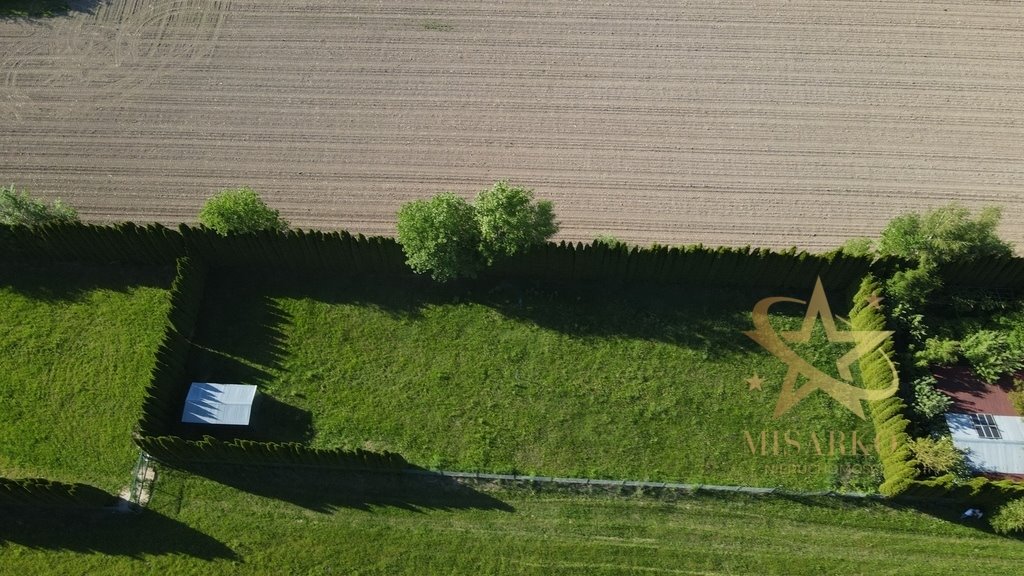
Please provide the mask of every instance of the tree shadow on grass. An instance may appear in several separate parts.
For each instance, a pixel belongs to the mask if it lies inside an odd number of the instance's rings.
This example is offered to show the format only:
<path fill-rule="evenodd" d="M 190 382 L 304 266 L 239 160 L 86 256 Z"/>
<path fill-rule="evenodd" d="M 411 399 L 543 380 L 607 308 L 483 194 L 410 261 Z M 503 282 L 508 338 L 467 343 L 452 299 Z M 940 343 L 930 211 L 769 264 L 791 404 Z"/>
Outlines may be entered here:
<path fill-rule="evenodd" d="M 505 502 L 448 478 L 440 476 L 377 472 L 359 472 L 327 469 L 216 465 L 202 464 L 180 468 L 188 472 L 245 492 L 290 503 L 312 511 L 327 513 L 339 509 L 353 509 L 371 512 L 374 508 L 390 507 L 417 512 L 473 509 L 514 512 L 514 508 Z"/>
<path fill-rule="evenodd" d="M 269 294 L 259 289 L 258 283 L 224 271 L 217 271 L 210 274 L 192 345 L 187 369 L 195 381 L 265 385 L 273 381 L 275 372 L 281 369 L 287 343 L 283 328 L 292 322 L 290 315 L 279 306 Z"/>
<path fill-rule="evenodd" d="M 230 426 L 195 424 L 178 422 L 174 427 L 173 434 L 188 439 L 199 440 L 206 436 L 228 441 L 238 438 L 263 442 L 296 443 L 308 444 L 315 435 L 310 412 L 282 401 L 261 391 L 250 415 L 250 424 L 246 426 Z"/>
<path fill-rule="evenodd" d="M 74 263 L 22 263 L 2 262 L 0 266 L 0 287 L 11 290 L 28 298 L 48 302 L 72 302 L 80 300 L 94 290 L 105 290 L 125 292 L 137 287 L 170 288 L 174 272 L 170 266 L 98 265 Z"/>
<path fill-rule="evenodd" d="M 854 510 L 867 510 L 915 512 L 929 516 L 940 521 L 1015 540 L 1024 540 L 1024 535 L 1004 535 L 995 533 L 987 519 L 997 510 L 998 504 L 991 502 L 980 503 L 953 499 L 927 498 L 885 498 L 881 497 L 861 498 L 831 496 L 772 495 L 802 505 L 818 508 L 825 508 L 839 512 Z M 970 508 L 979 508 L 986 515 L 982 518 L 964 517 L 963 513 Z"/>
<path fill-rule="evenodd" d="M 15 544 L 34 549 L 67 551 L 139 558 L 146 555 L 181 554 L 208 561 L 219 559 L 238 560 L 238 555 L 223 543 L 178 521 L 151 510 L 146 509 L 137 514 L 126 514 L 103 510 L 47 510 L 28 507 L 1 509 L 3 520 L 0 524 L 0 545 Z"/>
<path fill-rule="evenodd" d="M 753 328 L 750 317 L 754 304 L 763 297 L 783 295 L 806 299 L 810 294 L 777 294 L 778 290 L 761 288 L 720 290 L 707 287 L 641 283 L 507 281 L 479 280 L 440 285 L 420 278 L 360 277 L 334 273 L 292 272 L 288 274 L 269 274 L 251 271 L 233 270 L 219 272 L 209 284 L 213 303 L 207 309 L 216 319 L 202 325 L 203 338 L 211 348 L 219 349 L 213 342 L 225 342 L 224 327 L 233 326 L 230 337 L 253 358 L 260 357 L 259 342 L 249 342 L 245 334 L 265 330 L 262 339 L 272 345 L 278 338 L 280 327 L 258 319 L 285 322 L 290 321 L 282 310 L 278 316 L 261 312 L 258 297 L 269 299 L 307 299 L 332 304 L 353 304 L 372 308 L 397 319 L 417 319 L 428 306 L 474 304 L 492 308 L 508 318 L 582 338 L 623 338 L 659 341 L 702 352 L 709 359 L 744 351 L 755 351 L 759 347 L 741 333 Z M 779 304 L 772 311 L 801 319 L 804 311 L 799 305 Z M 847 307 L 835 300 L 836 311 L 842 313 Z"/>

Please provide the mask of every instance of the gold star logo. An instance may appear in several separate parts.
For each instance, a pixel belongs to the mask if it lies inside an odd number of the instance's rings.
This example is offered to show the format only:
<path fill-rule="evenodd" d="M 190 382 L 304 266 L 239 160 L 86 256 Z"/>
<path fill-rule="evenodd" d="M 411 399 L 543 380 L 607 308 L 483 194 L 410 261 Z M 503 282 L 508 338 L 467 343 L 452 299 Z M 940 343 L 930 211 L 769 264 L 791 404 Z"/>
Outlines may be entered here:
<path fill-rule="evenodd" d="M 749 391 L 757 390 L 762 391 L 763 379 L 755 373 L 752 377 L 746 380 L 749 386 Z"/>
<path fill-rule="evenodd" d="M 882 390 L 868 390 L 852 385 L 853 378 L 850 367 L 853 362 L 873 351 L 891 335 L 892 331 L 868 331 L 838 330 L 827 300 L 820 278 L 818 277 L 810 302 L 786 297 L 765 297 L 754 306 L 753 315 L 755 330 L 743 332 L 789 366 L 774 416 L 779 417 L 812 392 L 821 389 L 861 418 L 865 418 L 861 401 L 882 399 L 894 395 L 898 387 L 898 375 L 894 365 L 889 361 L 893 374 L 893 384 Z M 853 348 L 837 360 L 836 364 L 841 380 L 826 374 L 796 354 L 786 343 L 804 343 L 810 341 L 815 326 L 819 321 L 823 327 L 827 338 L 831 342 L 853 342 Z M 769 307 L 781 301 L 808 305 L 801 330 L 776 333 L 769 321 Z M 808 382 L 798 389 L 795 384 L 802 375 Z"/>
<path fill-rule="evenodd" d="M 885 299 L 877 294 L 871 294 L 870 296 L 866 297 L 866 301 L 869 306 L 876 309 L 881 309 L 881 301 Z"/>

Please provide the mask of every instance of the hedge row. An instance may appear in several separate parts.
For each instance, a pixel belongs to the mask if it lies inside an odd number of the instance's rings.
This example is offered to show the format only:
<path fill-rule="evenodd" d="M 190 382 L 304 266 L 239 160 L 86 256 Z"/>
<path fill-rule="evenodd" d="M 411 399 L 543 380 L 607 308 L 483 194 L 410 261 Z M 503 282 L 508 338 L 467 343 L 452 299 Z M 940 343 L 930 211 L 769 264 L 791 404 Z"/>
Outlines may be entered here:
<path fill-rule="evenodd" d="M 412 275 L 411 271 L 405 263 L 405 257 L 401 247 L 394 238 L 354 236 L 346 232 L 330 232 L 291 230 L 282 232 L 270 231 L 226 236 L 222 236 L 207 228 L 193 228 L 182 225 L 180 229 L 187 253 L 202 258 L 213 267 L 229 267 L 233 266 L 338 269 L 360 273 L 394 275 Z"/>
<path fill-rule="evenodd" d="M 903 494 L 904 497 L 927 499 L 944 498 L 962 501 L 969 501 L 983 506 L 996 507 L 1012 499 L 1024 497 L 1024 484 L 1012 481 L 998 480 L 993 480 L 983 477 L 975 477 L 966 482 L 960 483 L 951 474 L 924 480 L 917 480 L 911 483 Z"/>
<path fill-rule="evenodd" d="M 96 487 L 79 483 L 71 484 L 35 478 L 13 480 L 0 477 L 0 507 L 17 506 L 50 507 L 101 507 L 111 505 L 115 500 L 114 496 Z"/>
<path fill-rule="evenodd" d="M 683 247 L 656 246 L 649 248 L 619 246 L 611 247 L 603 243 L 575 244 L 563 242 L 559 244 L 550 243 L 500 262 L 485 272 L 486 276 L 500 278 L 521 277 L 576 281 L 609 279 L 620 281 L 645 281 L 726 285 L 753 285 L 799 287 L 812 286 L 817 276 L 834 285 L 851 285 L 865 275 L 873 265 L 869 259 L 838 254 L 818 255 L 792 250 L 780 252 L 759 248 L 704 247 L 700 245 Z M 881 261 L 880 267 L 889 264 Z"/>
<path fill-rule="evenodd" d="M 895 496 L 905 491 L 913 482 L 917 474 L 916 462 L 913 458 L 909 447 L 910 436 L 906 431 L 910 423 L 904 416 L 906 407 L 899 395 L 870 402 L 868 407 L 874 427 L 876 438 L 882 439 L 877 443 L 884 479 L 878 490 L 886 496 Z M 886 329 L 886 317 L 879 308 L 869 305 L 869 297 L 881 293 L 881 285 L 872 274 L 862 279 L 859 289 L 854 298 L 854 304 L 850 314 L 851 328 L 856 331 L 877 331 Z M 892 370 L 893 344 L 891 339 L 887 339 L 878 349 L 860 359 L 859 364 L 865 388 L 878 390 L 888 388 L 892 383 Z"/>
<path fill-rule="evenodd" d="M 968 260 L 947 265 L 939 269 L 939 273 L 946 285 L 965 287 L 974 287 L 999 290 L 1017 290 L 1024 289 L 1024 258 L 1016 257 L 1005 257 Z"/>
<path fill-rule="evenodd" d="M 207 436 L 200 440 L 188 440 L 175 436 L 149 436 L 136 439 L 139 446 L 151 456 L 162 462 L 173 465 L 205 464 L 214 463 L 220 464 L 306 466 L 352 470 L 399 470 L 407 466 L 406 460 L 398 454 L 387 452 L 373 452 L 364 450 L 316 449 L 297 443 L 260 442 L 242 439 L 222 440 Z"/>
<path fill-rule="evenodd" d="M 41 260 L 50 261 L 77 261 L 95 263 L 121 262 L 135 264 L 169 264 L 184 253 L 184 243 L 182 235 L 176 231 L 157 224 L 142 226 L 131 223 L 123 223 L 110 226 L 104 226 L 79 223 L 61 223 L 38 227 L 16 226 L 0 226 L 0 258 Z"/>
<path fill-rule="evenodd" d="M 189 339 L 193 332 L 199 313 L 205 286 L 206 265 L 190 258 L 178 258 L 175 277 L 170 290 L 171 305 L 163 338 L 156 352 L 154 365 L 144 400 L 137 433 L 142 436 L 165 433 L 178 421 L 182 405 L 187 394 L 188 377 L 186 365 L 191 346 Z"/>
<path fill-rule="evenodd" d="M 181 225 L 176 231 L 159 225 L 139 226 L 130 223 L 111 226 L 70 223 L 36 228 L 0 226 L 0 257 L 154 264 L 169 264 L 186 255 L 215 267 L 264 267 L 338 269 L 357 273 L 399 275 L 412 275 L 400 245 L 393 238 L 354 236 L 348 233 L 295 230 L 221 236 L 212 230 Z M 832 285 L 853 284 L 870 270 L 880 271 L 889 263 L 838 254 L 816 255 L 791 250 L 779 252 L 766 249 L 692 246 L 644 248 L 561 242 L 545 244 L 529 252 L 509 258 L 484 271 L 485 276 L 499 278 L 526 278 L 568 280 L 654 281 L 676 283 L 708 283 L 740 285 L 808 286 L 819 276 Z"/>

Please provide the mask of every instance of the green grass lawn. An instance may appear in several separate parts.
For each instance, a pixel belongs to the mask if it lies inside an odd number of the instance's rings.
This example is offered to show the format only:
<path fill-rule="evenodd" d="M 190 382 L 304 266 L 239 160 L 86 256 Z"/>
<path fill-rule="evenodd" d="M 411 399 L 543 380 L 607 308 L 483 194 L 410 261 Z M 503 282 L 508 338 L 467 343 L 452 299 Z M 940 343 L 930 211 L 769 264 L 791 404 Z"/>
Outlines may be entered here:
<path fill-rule="evenodd" d="M 277 414 L 264 425 L 270 438 L 308 442 L 316 446 L 394 450 L 421 467 L 563 476 L 579 476 L 828 489 L 839 484 L 837 463 L 849 459 L 813 453 L 807 441 L 812 430 L 824 440 L 832 432 L 872 437 L 871 427 L 819 391 L 778 420 L 771 419 L 786 367 L 742 333 L 752 328 L 750 313 L 757 299 L 776 293 L 675 287 L 553 286 L 478 283 L 443 289 L 424 283 L 375 279 L 222 272 L 210 278 L 193 360 L 194 378 L 212 381 L 254 383 L 289 410 L 287 418 Z M 751 454 L 743 431 L 758 439 L 761 431 L 792 431 L 803 444 L 802 453 L 771 457 Z M 825 370 L 845 348 L 818 343 L 802 351 Z M 792 315 L 775 317 L 778 328 L 797 329 L 805 310 L 789 304 Z M 838 289 L 833 296 L 835 311 L 844 315 L 850 304 Z M 746 380 L 756 373 L 765 379 L 764 391 L 750 391 Z M 870 466 L 873 458 L 861 458 L 857 463 Z"/>
<path fill-rule="evenodd" d="M 1024 559 L 1022 543 L 981 531 L 984 522 L 961 524 L 956 520 L 962 509 L 953 505 L 920 511 L 880 502 L 808 499 L 696 496 L 668 499 L 500 490 L 460 489 L 450 486 L 411 486 L 385 478 L 352 479 L 334 474 L 329 480 L 303 481 L 293 477 L 261 477 L 234 468 L 223 473 L 228 482 L 248 483 L 254 491 L 241 491 L 199 476 L 163 470 L 150 509 L 140 515 L 86 517 L 15 514 L 0 522 L 0 565 L 10 574 L 562 574 L 813 574 L 960 575 L 968 565 L 973 572 L 1017 574 Z"/>
<path fill-rule="evenodd" d="M 0 272 L 0 473 L 4 477 L 39 477 L 70 482 L 85 482 L 113 492 L 126 485 L 138 452 L 131 439 L 156 348 L 162 335 L 169 303 L 167 293 L 171 278 L 169 269 L 112 266 L 44 265 L 32 267 L 4 264 Z"/>

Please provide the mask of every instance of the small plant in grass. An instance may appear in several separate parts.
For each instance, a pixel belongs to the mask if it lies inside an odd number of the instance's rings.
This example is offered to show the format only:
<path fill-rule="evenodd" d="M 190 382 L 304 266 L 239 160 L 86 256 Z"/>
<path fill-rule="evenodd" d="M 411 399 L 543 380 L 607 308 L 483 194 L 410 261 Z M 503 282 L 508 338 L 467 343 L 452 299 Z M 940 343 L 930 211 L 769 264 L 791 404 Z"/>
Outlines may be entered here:
<path fill-rule="evenodd" d="M 8 225 L 19 225 L 36 226 L 53 223 L 73 222 L 78 220 L 77 211 L 58 199 L 49 204 L 33 198 L 23 191 L 18 191 L 12 186 L 0 187 L 0 223 Z"/>
<path fill-rule="evenodd" d="M 399 210 L 397 222 L 398 239 L 406 255 L 409 266 L 418 273 L 429 273 L 433 279 L 442 282 L 461 277 L 474 277 L 484 263 L 479 253 L 480 235 L 474 207 L 465 200 L 451 192 L 440 194 L 429 200 L 418 200 L 405 205 Z"/>
<path fill-rule="evenodd" d="M 951 437 L 947 435 L 936 439 L 930 437 L 916 438 L 910 441 L 909 446 L 915 458 L 924 472 L 931 475 L 953 474 L 958 477 L 966 476 L 966 465 L 965 454 L 954 445 Z"/>
<path fill-rule="evenodd" d="M 281 218 L 279 212 L 269 207 L 252 188 L 243 187 L 224 190 L 206 201 L 199 215 L 199 222 L 223 235 L 234 233 L 250 233 L 263 230 L 284 230 L 288 228 L 288 222 Z"/>
<path fill-rule="evenodd" d="M 1024 532 L 1024 498 L 1019 498 L 1010 501 L 1000 507 L 990 519 L 990 523 L 994 531 L 1000 534 L 1019 533 Z"/>
<path fill-rule="evenodd" d="M 925 422 L 929 422 L 946 412 L 952 405 L 952 399 L 947 395 L 936 389 L 936 379 L 932 376 L 926 376 L 913 381 L 912 386 L 914 395 L 913 408 L 916 414 Z"/>
<path fill-rule="evenodd" d="M 971 365 L 975 373 L 986 382 L 992 383 L 996 381 L 1003 375 L 1024 367 L 1021 358 L 1021 351 L 1014 346 L 1006 333 L 989 330 L 980 330 L 963 339 L 961 343 L 961 352 Z"/>

